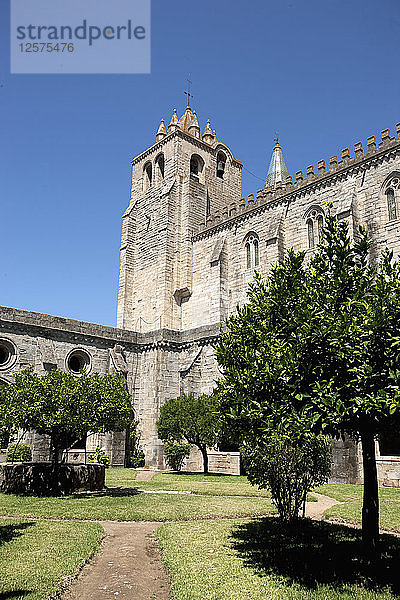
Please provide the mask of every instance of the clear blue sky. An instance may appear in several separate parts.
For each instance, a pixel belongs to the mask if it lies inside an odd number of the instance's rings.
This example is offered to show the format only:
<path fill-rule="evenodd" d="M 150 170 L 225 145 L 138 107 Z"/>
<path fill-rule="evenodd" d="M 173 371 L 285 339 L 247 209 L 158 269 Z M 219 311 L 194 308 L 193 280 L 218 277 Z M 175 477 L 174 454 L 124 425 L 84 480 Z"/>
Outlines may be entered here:
<path fill-rule="evenodd" d="M 150 75 L 9 75 L 9 1 L 0 0 L 0 167 L 1 234 L 0 304 L 106 324 L 115 325 L 118 278 L 121 216 L 129 201 L 131 158 L 152 144 L 161 116 L 169 121 L 174 106 L 182 113 L 185 106 L 184 90 L 189 72 L 193 83 L 194 103 L 202 129 L 208 117 L 218 136 L 259 180 L 244 170 L 242 196 L 262 188 L 277 129 L 290 174 L 348 148 L 388 127 L 393 134 L 395 124 L 400 121 L 399 78 L 400 3 L 396 0 L 344 0 L 333 2 L 317 0 L 250 0 L 241 3 L 231 0 L 188 2 L 181 0 L 152 0 L 152 70 Z"/>

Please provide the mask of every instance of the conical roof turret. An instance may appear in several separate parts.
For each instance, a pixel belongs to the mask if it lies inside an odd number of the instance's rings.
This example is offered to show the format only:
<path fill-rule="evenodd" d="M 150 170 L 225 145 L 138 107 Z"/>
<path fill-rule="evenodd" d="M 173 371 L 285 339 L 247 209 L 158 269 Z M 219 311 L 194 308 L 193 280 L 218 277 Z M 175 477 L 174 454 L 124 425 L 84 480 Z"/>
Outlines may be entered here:
<path fill-rule="evenodd" d="M 214 137 L 212 129 L 210 124 L 210 120 L 207 120 L 207 122 L 203 135 L 203 141 L 204 141 L 209 144 L 212 144 L 214 140 Z"/>
<path fill-rule="evenodd" d="M 269 167 L 265 184 L 265 187 L 272 186 L 276 186 L 276 184 L 280 182 L 285 185 L 286 180 L 289 175 L 289 173 L 284 160 L 282 150 L 279 144 L 278 138 L 276 142 Z"/>
<path fill-rule="evenodd" d="M 174 109 L 173 113 L 168 129 L 169 133 L 171 131 L 175 131 L 176 128 L 179 127 L 177 113 L 176 109 Z"/>
<path fill-rule="evenodd" d="M 193 136 L 201 139 L 201 134 L 199 125 L 196 113 L 196 111 L 193 111 L 192 116 L 188 129 L 189 134 L 193 135 Z"/>
<path fill-rule="evenodd" d="M 164 119 L 162 119 L 156 135 L 156 142 L 160 141 L 167 135 L 167 131 L 165 125 Z"/>

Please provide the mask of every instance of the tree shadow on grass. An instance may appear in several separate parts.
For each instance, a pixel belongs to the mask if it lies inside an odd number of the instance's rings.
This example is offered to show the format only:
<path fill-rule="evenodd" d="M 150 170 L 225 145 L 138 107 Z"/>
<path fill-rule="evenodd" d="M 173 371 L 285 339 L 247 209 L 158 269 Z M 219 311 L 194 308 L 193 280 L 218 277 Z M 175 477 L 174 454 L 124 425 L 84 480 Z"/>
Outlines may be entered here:
<path fill-rule="evenodd" d="M 127 488 L 115 487 L 107 488 L 103 490 L 83 492 L 79 493 L 75 493 L 65 497 L 65 499 L 88 499 L 96 497 L 118 497 L 135 496 L 143 493 L 144 492 L 136 488 L 131 487 Z"/>
<path fill-rule="evenodd" d="M 4 592 L 0 592 L 0 600 L 16 600 L 19 598 L 32 594 L 34 592 L 27 590 L 23 590 L 19 589 L 17 590 L 10 591 Z"/>
<path fill-rule="evenodd" d="M 273 575 L 286 578 L 290 583 L 297 583 L 308 589 L 314 589 L 321 585 L 329 585 L 339 588 L 349 584 L 360 584 L 369 589 L 378 591 L 383 588 L 389 588 L 394 595 L 400 595 L 400 539 L 389 535 L 381 535 L 381 550 L 382 556 L 375 567 L 364 567 L 362 559 L 361 531 L 345 526 L 307 520 L 302 520 L 294 525 L 286 525 L 276 518 L 266 518 L 237 526 L 232 533 L 232 543 L 234 548 L 244 560 L 246 565 L 256 570 L 259 575 Z"/>
<path fill-rule="evenodd" d="M 13 539 L 22 535 L 25 529 L 35 525 L 35 522 L 31 521 L 32 522 L 13 523 L 9 523 L 6 521 L 0 522 L 0 546 L 5 543 L 10 541 Z"/>

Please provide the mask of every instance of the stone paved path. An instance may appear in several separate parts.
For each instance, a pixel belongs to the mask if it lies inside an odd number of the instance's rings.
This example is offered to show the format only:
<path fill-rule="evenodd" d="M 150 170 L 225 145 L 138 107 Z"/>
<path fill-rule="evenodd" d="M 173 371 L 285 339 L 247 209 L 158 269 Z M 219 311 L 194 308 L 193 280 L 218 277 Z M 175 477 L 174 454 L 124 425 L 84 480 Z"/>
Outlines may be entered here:
<path fill-rule="evenodd" d="M 148 481 L 152 479 L 156 472 L 151 470 L 137 470 L 136 477 L 136 481 Z"/>
<path fill-rule="evenodd" d="M 314 496 L 317 498 L 317 502 L 306 502 L 306 517 L 318 520 L 323 520 L 323 513 L 328 509 L 337 504 L 341 504 L 341 502 L 327 496 L 312 492 L 312 496 Z"/>
<path fill-rule="evenodd" d="M 170 584 L 161 562 L 155 537 L 155 531 L 161 523 L 147 522 L 101 522 L 106 534 L 102 548 L 89 565 L 86 565 L 76 580 L 64 595 L 62 600 L 165 600 L 169 599 Z"/>

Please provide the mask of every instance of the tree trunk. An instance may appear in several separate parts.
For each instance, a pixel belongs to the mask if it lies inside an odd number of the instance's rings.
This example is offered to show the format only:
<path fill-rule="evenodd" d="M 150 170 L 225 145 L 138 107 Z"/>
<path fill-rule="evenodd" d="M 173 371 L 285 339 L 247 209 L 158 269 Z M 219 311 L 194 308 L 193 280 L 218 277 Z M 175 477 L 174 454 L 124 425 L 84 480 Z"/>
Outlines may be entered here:
<path fill-rule="evenodd" d="M 203 458 L 203 470 L 205 474 L 208 474 L 208 461 L 207 448 L 204 446 L 200 447 L 199 445 L 199 448 L 202 454 Z"/>
<path fill-rule="evenodd" d="M 363 459 L 364 487 L 362 515 L 362 538 L 364 550 L 368 559 L 370 560 L 378 558 L 379 524 L 379 512 L 378 485 L 375 452 L 375 443 L 374 436 L 370 433 L 365 433 L 361 435 Z"/>
<path fill-rule="evenodd" d="M 52 479 L 51 486 L 54 494 L 59 494 L 59 470 L 60 448 L 58 439 L 56 436 L 52 437 L 51 443 L 52 447 L 52 476 L 51 474 Z"/>

